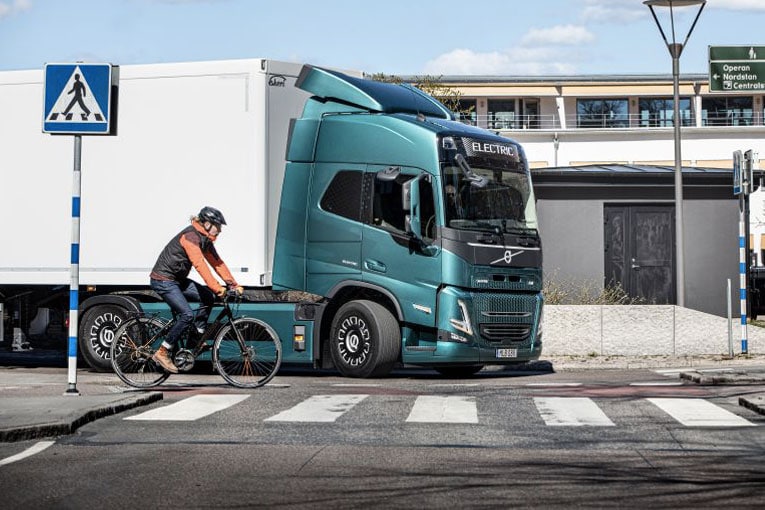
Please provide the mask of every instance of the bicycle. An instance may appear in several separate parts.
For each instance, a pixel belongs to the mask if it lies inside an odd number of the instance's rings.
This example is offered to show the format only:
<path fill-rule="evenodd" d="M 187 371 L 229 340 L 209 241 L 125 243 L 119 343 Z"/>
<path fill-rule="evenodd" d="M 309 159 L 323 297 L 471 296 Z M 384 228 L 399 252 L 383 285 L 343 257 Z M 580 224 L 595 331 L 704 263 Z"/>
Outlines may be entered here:
<path fill-rule="evenodd" d="M 210 323 L 196 345 L 191 345 L 188 332 L 180 339 L 176 350 L 172 357 L 180 372 L 188 372 L 201 354 L 211 349 L 213 362 L 218 373 L 231 385 L 242 388 L 255 388 L 265 385 L 273 378 L 281 365 L 282 353 L 281 342 L 275 331 L 263 321 L 249 317 L 236 317 L 229 303 L 230 298 L 235 297 L 235 293 L 229 292 L 221 302 L 223 306 L 214 321 Z M 110 349 L 112 367 L 119 378 L 129 385 L 140 388 L 152 387 L 161 384 L 171 375 L 155 362 L 152 357 L 175 322 L 174 318 L 169 321 L 156 316 L 137 314 L 124 322 L 117 329 Z M 214 340 L 204 338 L 214 335 Z"/>

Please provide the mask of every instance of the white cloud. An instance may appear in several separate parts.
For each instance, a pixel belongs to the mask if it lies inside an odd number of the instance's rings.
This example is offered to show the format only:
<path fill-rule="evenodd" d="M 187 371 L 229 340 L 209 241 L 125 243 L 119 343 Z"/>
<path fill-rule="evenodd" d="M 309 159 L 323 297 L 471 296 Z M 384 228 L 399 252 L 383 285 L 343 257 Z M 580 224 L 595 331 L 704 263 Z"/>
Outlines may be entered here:
<path fill-rule="evenodd" d="M 575 45 L 595 41 L 595 36 L 583 26 L 571 25 L 559 25 L 553 27 L 540 29 L 538 28 L 532 28 L 521 38 L 521 43 L 525 45 Z"/>
<path fill-rule="evenodd" d="M 762 0 L 711 0 L 707 2 L 706 8 L 734 10 L 738 10 L 765 11 L 765 2 Z"/>
<path fill-rule="evenodd" d="M 649 14 L 648 10 L 640 1 L 630 0 L 587 0 L 583 11 L 581 17 L 584 22 L 619 24 L 626 24 L 631 23 Z"/>
<path fill-rule="evenodd" d="M 12 1 L 0 1 L 0 20 L 11 15 L 31 8 L 32 3 L 31 0 L 14 0 Z"/>
<path fill-rule="evenodd" d="M 569 59 L 562 58 L 551 50 L 523 48 L 515 50 L 484 52 L 477 52 L 467 49 L 457 49 L 439 56 L 427 62 L 423 70 L 424 74 L 437 75 L 518 75 L 573 74 L 575 70 Z"/>

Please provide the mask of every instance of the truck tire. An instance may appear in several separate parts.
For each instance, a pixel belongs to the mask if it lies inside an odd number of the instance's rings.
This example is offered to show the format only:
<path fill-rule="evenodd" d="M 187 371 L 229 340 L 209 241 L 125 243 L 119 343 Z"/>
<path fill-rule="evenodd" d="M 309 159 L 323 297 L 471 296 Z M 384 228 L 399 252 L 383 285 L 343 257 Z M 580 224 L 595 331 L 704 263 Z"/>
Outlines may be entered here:
<path fill-rule="evenodd" d="M 380 377 L 390 372 L 399 357 L 401 342 L 401 334 L 398 322 L 388 309 L 377 303 L 366 300 L 348 302 L 340 308 L 333 319 L 330 338 L 330 348 L 333 361 L 335 366 L 344 377 Z"/>
<path fill-rule="evenodd" d="M 101 372 L 112 371 L 110 348 L 117 328 L 128 316 L 128 311 L 120 306 L 111 304 L 95 305 L 85 313 L 82 319 L 78 343 L 81 356 L 89 366 L 96 371 Z"/>

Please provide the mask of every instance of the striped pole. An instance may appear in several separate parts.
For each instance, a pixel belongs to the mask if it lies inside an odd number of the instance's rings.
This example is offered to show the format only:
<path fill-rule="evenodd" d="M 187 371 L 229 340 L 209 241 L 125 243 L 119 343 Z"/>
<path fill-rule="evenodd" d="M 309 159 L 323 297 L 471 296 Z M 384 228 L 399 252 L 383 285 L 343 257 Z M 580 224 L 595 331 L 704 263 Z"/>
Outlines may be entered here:
<path fill-rule="evenodd" d="M 80 241 L 80 212 L 81 180 L 81 159 L 82 139 L 81 135 L 74 135 L 74 161 L 72 203 L 72 230 L 70 278 L 69 336 L 68 343 L 68 387 L 64 395 L 81 395 L 76 387 L 77 365 L 78 310 L 79 306 L 79 263 Z"/>
<path fill-rule="evenodd" d="M 742 354 L 748 354 L 747 323 L 747 298 L 746 291 L 747 287 L 746 276 L 746 262 L 747 258 L 746 251 L 745 226 L 745 214 L 744 209 L 742 206 L 739 225 L 739 250 L 740 296 L 741 332 L 741 346 Z M 740 199 L 745 200 L 743 192 Z"/>

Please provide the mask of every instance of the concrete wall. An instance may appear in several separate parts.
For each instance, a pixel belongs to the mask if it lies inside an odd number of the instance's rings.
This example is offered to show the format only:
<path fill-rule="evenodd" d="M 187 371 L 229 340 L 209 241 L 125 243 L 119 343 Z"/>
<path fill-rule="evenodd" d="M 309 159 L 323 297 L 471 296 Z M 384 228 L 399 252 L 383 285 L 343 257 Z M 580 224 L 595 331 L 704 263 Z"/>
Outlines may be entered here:
<path fill-rule="evenodd" d="M 603 205 L 602 201 L 581 200 L 538 200 L 537 207 L 540 234 L 542 239 L 544 272 L 546 278 L 555 278 L 560 280 L 592 283 L 599 290 L 603 289 L 604 271 L 604 244 Z"/>
<path fill-rule="evenodd" d="M 684 204 L 685 242 L 686 306 L 693 309 L 725 317 L 727 312 L 726 289 L 727 279 L 731 279 L 733 290 L 733 303 L 734 317 L 739 315 L 739 297 L 738 211 L 738 204 L 736 200 L 686 200 Z"/>
<path fill-rule="evenodd" d="M 605 306 L 597 305 L 546 305 L 544 314 L 543 345 L 543 355 L 570 355 L 574 356 L 607 355 L 639 356 L 644 355 L 669 355 L 674 356 L 707 354 L 718 355 L 728 355 L 728 319 L 686 308 L 670 305 Z M 765 350 L 765 329 L 748 326 L 748 353 L 761 355 Z M 733 354 L 741 354 L 741 327 L 739 321 L 733 320 Z"/>
<path fill-rule="evenodd" d="M 604 205 L 609 202 L 634 204 L 647 203 L 666 203 L 666 198 L 657 196 L 656 200 L 639 199 L 626 195 L 620 200 L 620 190 L 614 189 L 611 198 L 588 198 L 588 192 L 582 189 L 581 199 L 561 198 L 548 199 L 540 198 L 537 202 L 540 235 L 543 243 L 543 268 L 547 281 L 583 284 L 597 292 L 604 288 Z M 686 307 L 724 317 L 728 311 L 725 291 L 728 277 L 732 281 L 734 298 L 738 297 L 738 202 L 732 198 L 727 200 L 695 199 L 684 200 Z M 737 316 L 738 300 L 734 299 L 734 312 Z M 693 196 L 692 190 L 687 190 L 686 196 Z"/>

